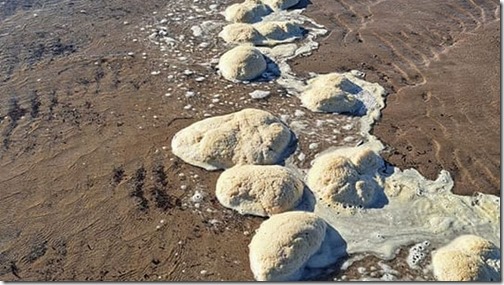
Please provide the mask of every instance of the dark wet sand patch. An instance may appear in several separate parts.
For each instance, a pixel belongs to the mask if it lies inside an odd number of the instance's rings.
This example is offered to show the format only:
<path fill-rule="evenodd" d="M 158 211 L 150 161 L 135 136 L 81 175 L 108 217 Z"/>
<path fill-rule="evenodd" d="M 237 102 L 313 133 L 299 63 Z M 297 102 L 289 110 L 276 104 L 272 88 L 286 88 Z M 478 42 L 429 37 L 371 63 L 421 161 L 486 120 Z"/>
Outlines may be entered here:
<path fill-rule="evenodd" d="M 476 191 L 498 195 L 500 191 L 500 55 L 500 10 L 498 1 L 445 1 L 441 2 L 381 1 L 329 1 L 321 0 L 308 7 L 307 14 L 326 26 L 332 32 L 322 40 L 320 48 L 310 57 L 293 60 L 293 67 L 297 72 L 312 71 L 323 73 L 359 69 L 367 73 L 367 80 L 379 82 L 390 93 L 381 119 L 373 129 L 373 133 L 387 145 L 384 158 L 401 169 L 414 168 L 430 179 L 435 179 L 441 169 L 447 169 L 455 180 L 454 193 L 470 195 Z"/>
<path fill-rule="evenodd" d="M 4 280 L 222 280 L 253 280 L 248 263 L 248 242 L 262 219 L 240 215 L 223 208 L 212 194 L 219 172 L 208 172 L 184 163 L 170 153 L 170 140 L 177 131 L 203 118 L 208 109 L 208 97 L 171 99 L 186 92 L 162 76 L 152 76 L 151 72 L 160 68 L 162 53 L 156 48 L 148 49 L 138 29 L 154 17 L 152 13 L 166 7 L 166 1 L 149 1 L 141 5 L 132 1 L 81 2 L 51 1 L 50 15 L 39 10 L 44 1 L 25 1 L 30 7 L 12 6 L 0 21 L 0 131 L 4 144 L 0 149 L 0 206 L 5 214 L 0 219 L 0 277 Z M 333 32 L 321 42 L 321 48 L 313 56 L 293 61 L 294 68 L 300 72 L 327 72 L 360 69 L 368 73 L 368 80 L 379 82 L 392 93 L 381 124 L 376 127 L 375 134 L 392 146 L 388 160 L 400 166 L 414 165 L 411 155 L 394 142 L 395 134 L 386 135 L 395 112 L 410 101 L 405 99 L 394 107 L 394 99 L 418 89 L 421 98 L 429 98 L 422 88 L 430 90 L 446 90 L 436 73 L 448 66 L 451 72 L 460 70 L 460 59 L 470 59 L 462 54 L 445 60 L 442 51 L 464 46 L 469 42 L 492 43 L 499 14 L 495 12 L 496 2 L 487 2 L 481 10 L 464 1 L 416 3 L 404 1 L 376 4 L 371 1 L 360 1 L 359 5 L 321 0 L 308 6 L 307 12 Z M 212 114 L 228 113 L 247 107 L 293 110 L 283 99 L 284 92 L 273 87 L 267 99 L 237 104 L 217 104 Z M 248 95 L 252 90 L 265 88 L 241 85 L 230 87 L 225 93 L 212 82 L 226 85 L 214 74 L 193 88 L 207 96 L 220 91 L 222 102 Z M 430 97 L 430 118 L 443 122 L 436 110 L 441 94 Z M 496 138 L 490 137 L 482 147 L 490 162 L 501 154 L 490 150 Z M 196 190 L 208 194 L 198 208 L 190 199 Z M 490 66 L 497 64 L 492 49 L 484 53 L 480 48 L 479 52 Z M 469 115 L 466 119 L 492 130 L 492 123 L 478 124 L 488 118 Z M 409 164 L 394 160 L 394 147 L 408 158 Z M 301 148 L 310 158 L 308 138 L 300 138 Z M 425 170 L 437 174 L 442 165 L 438 160 Z M 461 162 L 474 149 L 459 149 Z M 435 132 L 426 129 L 425 140 L 432 143 Z M 457 119 L 457 129 L 465 136 L 463 119 Z M 408 122 L 396 128 L 404 133 L 412 128 Z M 491 113 L 485 100 L 475 105 Z M 461 10 L 459 16 L 448 15 L 449 8 Z M 424 58 L 431 62 L 429 69 L 419 64 Z M 183 110 L 190 103 L 197 111 Z M 163 96 L 170 87 L 173 98 Z M 495 172 L 495 168 L 488 167 L 483 174 Z M 204 68 L 193 68 L 199 72 L 211 72 Z M 423 141 L 416 133 L 414 143 Z M 492 87 L 492 73 L 486 73 Z M 148 53 L 146 61 L 141 57 L 143 51 Z M 463 81 L 452 74 L 454 82 Z M 487 92 L 494 95 L 498 87 Z M 427 71 L 437 64 L 436 71 Z M 475 85 L 473 91 L 481 95 Z"/>

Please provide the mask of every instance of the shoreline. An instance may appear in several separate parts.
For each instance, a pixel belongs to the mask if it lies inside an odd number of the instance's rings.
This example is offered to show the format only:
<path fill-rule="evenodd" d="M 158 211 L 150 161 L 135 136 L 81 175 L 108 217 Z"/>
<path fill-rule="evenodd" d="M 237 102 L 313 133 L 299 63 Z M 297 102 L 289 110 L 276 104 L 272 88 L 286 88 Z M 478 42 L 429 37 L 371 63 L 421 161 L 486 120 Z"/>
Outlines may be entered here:
<path fill-rule="evenodd" d="M 499 89 L 493 87 L 499 85 L 500 62 L 493 57 L 499 52 L 499 4 L 490 2 L 481 8 L 460 6 L 460 1 L 450 1 L 446 3 L 409 3 L 402 1 L 391 3 L 349 5 L 344 2 L 336 4 L 326 0 L 321 0 L 308 6 L 304 13 L 324 25 L 331 33 L 320 40 L 321 46 L 310 57 L 294 59 L 291 63 L 295 71 L 301 73 L 307 70 L 318 73 L 341 72 L 358 69 L 367 74 L 366 80 L 376 82 L 385 87 L 388 93 L 381 118 L 374 124 L 372 131 L 387 147 L 382 153 L 385 160 L 402 169 L 414 168 L 427 178 L 434 180 L 442 169 L 447 169 L 455 180 L 454 194 L 471 195 L 476 191 L 500 196 L 500 176 Z M 441 18 L 436 14 L 420 13 L 434 10 L 449 14 L 453 6 L 473 16 L 470 20 L 463 16 Z M 390 14 L 394 5 L 405 11 L 419 11 L 411 15 L 395 15 L 392 20 Z M 435 33 L 433 23 L 444 28 Z M 484 126 L 485 134 L 481 133 L 480 126 Z M 458 87 L 451 91 L 450 86 Z M 481 136 L 486 138 L 480 143 Z M 451 24 L 457 21 L 458 26 Z"/>
<path fill-rule="evenodd" d="M 0 277 L 9 280 L 127 280 L 144 281 L 167 280 L 254 280 L 249 266 L 248 243 L 264 218 L 241 215 L 220 205 L 214 194 L 215 183 L 221 171 L 209 172 L 185 163 L 171 152 L 170 142 L 174 134 L 193 123 L 208 117 L 250 108 L 263 109 L 307 123 L 309 127 L 297 124 L 300 130 L 307 128 L 298 144 L 302 152 L 292 156 L 300 168 L 307 169 L 315 156 L 329 146 L 341 146 L 359 142 L 356 120 L 348 117 L 309 112 L 275 83 L 231 84 L 218 76 L 212 64 L 202 65 L 224 52 L 220 39 L 192 37 L 191 25 L 202 23 L 197 19 L 185 24 L 176 19 L 166 30 L 157 28 L 165 17 L 170 21 L 182 14 L 183 21 L 196 14 L 202 14 L 204 19 L 223 19 L 217 12 L 230 3 L 219 3 L 217 10 L 209 7 L 216 1 L 199 1 L 199 9 L 185 7 L 185 1 L 152 1 L 140 7 L 129 1 L 114 1 L 98 4 L 81 3 L 77 6 L 55 3 L 56 10 L 19 11 L 0 26 L 4 40 L 5 53 L 0 55 L 0 62 L 8 62 L 0 72 L 0 79 L 6 83 L 0 90 L 7 96 L 0 98 L 0 125 L 5 145 L 0 151 L 0 164 L 7 169 L 0 177 L 3 198 L 0 203 L 8 214 L 0 220 Z M 384 44 L 392 31 L 379 29 L 392 25 L 381 21 L 401 21 L 402 14 L 390 20 L 388 9 L 367 1 L 352 7 L 342 0 L 339 6 L 328 0 L 321 0 L 310 4 L 304 13 L 329 29 L 331 34 L 315 39 L 321 46 L 309 56 L 294 59 L 289 63 L 297 75 L 305 77 L 307 71 L 320 73 L 341 72 L 358 69 L 367 73 L 366 81 L 379 83 L 391 93 L 403 93 L 421 83 L 415 75 L 422 73 L 435 90 L 442 89 L 443 80 L 436 86 L 430 78 L 437 75 L 417 66 L 418 72 L 404 69 L 406 57 L 393 54 L 410 50 L 408 46 L 395 50 Z M 445 35 L 413 37 L 416 44 L 434 45 L 439 39 L 444 45 L 433 51 L 442 60 L 436 70 L 441 70 L 447 61 L 451 70 L 456 70 L 461 56 L 450 61 L 445 59 L 451 52 L 442 52 L 450 46 L 462 45 L 466 36 L 449 36 Z M 149 35 L 162 32 L 185 44 L 176 52 L 163 50 Z M 410 7 L 401 1 L 394 3 L 407 12 L 435 9 L 445 4 L 412 3 Z M 376 267 L 376 258 L 370 257 L 348 269 L 359 278 L 359 267 Z M 258 89 L 272 92 L 268 98 L 251 100 L 248 94 Z M 389 130 L 395 113 L 387 110 L 386 122 L 374 127 Z M 404 266 L 406 245 L 396 263 L 386 262 L 390 266 Z M 422 55 L 411 53 L 409 61 L 422 60 Z M 427 168 L 437 175 L 440 169 L 426 163 Z M 201 202 L 193 203 L 195 193 L 202 194 Z M 406 103 L 398 96 L 396 110 Z M 331 130 L 342 128 L 337 140 Z M 486 20 L 491 18 L 490 9 L 484 9 Z M 354 141 L 346 142 L 340 138 L 354 136 Z M 482 56 L 488 59 L 495 51 L 491 50 Z M 393 105 L 389 94 L 386 110 Z M 70 15 L 72 21 L 59 24 Z M 490 33 L 481 35 L 484 39 L 492 38 Z M 322 140 L 316 147 L 310 147 L 316 140 Z M 382 135 L 372 132 L 382 141 Z M 401 128 L 408 129 L 408 121 Z M 318 129 L 320 121 L 325 127 Z"/>

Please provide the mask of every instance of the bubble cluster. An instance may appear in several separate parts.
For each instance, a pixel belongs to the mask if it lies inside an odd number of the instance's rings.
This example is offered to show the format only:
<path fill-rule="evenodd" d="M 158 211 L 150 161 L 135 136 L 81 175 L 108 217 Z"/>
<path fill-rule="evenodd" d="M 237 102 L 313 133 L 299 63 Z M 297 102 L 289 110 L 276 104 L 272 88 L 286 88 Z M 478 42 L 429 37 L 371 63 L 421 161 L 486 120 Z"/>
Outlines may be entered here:
<path fill-rule="evenodd" d="M 407 258 L 406 260 L 408 264 L 411 268 L 416 268 L 425 258 L 426 257 L 429 250 L 430 242 L 428 241 L 424 241 L 413 246 L 409 249 L 409 253 Z"/>

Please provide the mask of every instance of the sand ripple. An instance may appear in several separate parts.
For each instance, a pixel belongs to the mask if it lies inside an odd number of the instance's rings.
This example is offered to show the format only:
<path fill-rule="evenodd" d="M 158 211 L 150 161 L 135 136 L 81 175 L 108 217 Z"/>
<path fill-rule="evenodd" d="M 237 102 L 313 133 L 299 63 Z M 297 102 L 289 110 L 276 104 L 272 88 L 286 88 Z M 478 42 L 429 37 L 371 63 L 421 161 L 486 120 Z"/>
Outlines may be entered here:
<path fill-rule="evenodd" d="M 455 179 L 455 193 L 471 193 L 475 191 L 499 194 L 500 153 L 499 138 L 499 45 L 499 3 L 495 1 L 416 1 L 339 1 L 335 3 L 323 0 L 315 2 L 308 14 L 333 32 L 321 42 L 320 48 L 311 58 L 294 61 L 294 69 L 298 72 L 305 70 L 324 73 L 334 71 L 335 65 L 338 71 L 360 69 L 368 74 L 367 80 L 377 81 L 390 91 L 382 118 L 373 132 L 390 147 L 384 154 L 386 159 L 402 168 L 414 167 L 430 179 L 434 179 L 441 169 L 448 169 Z"/>

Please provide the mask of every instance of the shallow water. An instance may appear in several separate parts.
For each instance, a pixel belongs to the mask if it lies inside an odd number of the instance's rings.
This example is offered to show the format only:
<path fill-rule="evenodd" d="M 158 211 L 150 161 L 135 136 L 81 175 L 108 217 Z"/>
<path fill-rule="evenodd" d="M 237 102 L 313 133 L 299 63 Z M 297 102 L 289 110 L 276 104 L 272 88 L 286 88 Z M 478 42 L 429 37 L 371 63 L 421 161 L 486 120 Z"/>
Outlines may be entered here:
<path fill-rule="evenodd" d="M 0 125 L 3 143 L 0 152 L 0 164 L 5 171 L 0 172 L 1 207 L 6 214 L 0 220 L 0 277 L 11 280 L 251 280 L 247 247 L 251 235 L 262 219 L 242 216 L 221 207 L 212 194 L 218 173 L 210 173 L 183 163 L 171 154 L 169 144 L 174 133 L 197 120 L 250 107 L 267 110 L 281 117 L 298 134 L 299 146 L 292 158 L 299 169 L 307 169 L 315 155 L 332 146 L 355 146 L 365 139 L 358 118 L 341 115 L 314 114 L 301 107 L 299 100 L 284 87 L 268 81 L 245 84 L 232 84 L 219 77 L 215 69 L 217 56 L 229 48 L 216 35 L 225 23 L 220 13 L 231 1 L 150 1 L 141 5 L 132 1 L 83 2 L 61 1 L 0 1 Z M 252 99 L 249 94 L 256 90 L 272 91 L 266 99 Z M 204 198 L 194 203 L 193 193 L 204 193 Z M 237 246 L 228 246 L 229 240 Z"/>
<path fill-rule="evenodd" d="M 160 48 L 148 39 L 150 32 L 146 26 L 158 23 L 173 9 L 166 1 L 150 1 L 141 5 L 131 1 L 82 2 L 59 1 L 49 8 L 28 10 L 20 9 L 0 24 L 0 92 L 1 131 L 3 144 L 0 153 L 0 180 L 2 216 L 0 220 L 0 273 L 3 280 L 190 280 L 251 279 L 247 264 L 248 233 L 256 228 L 260 219 L 239 216 L 221 207 L 209 194 L 217 176 L 184 165 L 170 154 L 170 138 L 181 127 L 201 118 L 209 102 L 200 103 L 201 97 L 186 98 L 182 83 L 213 96 L 214 83 L 223 84 L 208 67 L 190 64 L 180 65 L 174 54 L 167 57 L 171 62 L 166 64 Z M 167 66 L 180 72 L 176 79 L 168 80 Z M 190 199 L 197 191 L 206 195 L 202 202 L 196 203 Z M 236 240 L 236 247 L 227 247 L 221 240 Z M 194 79 L 207 73 L 211 77 L 199 83 Z M 227 105 L 217 103 L 215 112 L 228 109 Z M 183 109 L 188 103 L 198 108 L 199 112 Z M 191 77 L 181 74 L 186 68 L 195 71 Z"/>
<path fill-rule="evenodd" d="M 498 195 L 500 191 L 500 171 L 499 82 L 500 61 L 496 60 L 500 50 L 500 6 L 498 1 L 470 1 L 460 0 L 416 2 L 412 1 L 342 1 L 318 0 L 305 13 L 331 30 L 330 35 L 324 38 L 318 51 L 310 58 L 295 60 L 293 66 L 296 72 L 311 71 L 323 73 L 357 68 L 367 73 L 369 80 L 380 83 L 390 92 L 382 118 L 373 129 L 373 133 L 388 145 L 383 154 L 388 161 L 402 168 L 414 167 L 428 178 L 435 179 L 441 169 L 447 169 L 455 179 L 455 193 L 470 195 L 476 190 Z"/>

